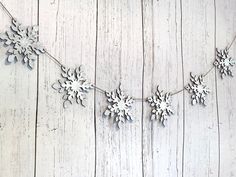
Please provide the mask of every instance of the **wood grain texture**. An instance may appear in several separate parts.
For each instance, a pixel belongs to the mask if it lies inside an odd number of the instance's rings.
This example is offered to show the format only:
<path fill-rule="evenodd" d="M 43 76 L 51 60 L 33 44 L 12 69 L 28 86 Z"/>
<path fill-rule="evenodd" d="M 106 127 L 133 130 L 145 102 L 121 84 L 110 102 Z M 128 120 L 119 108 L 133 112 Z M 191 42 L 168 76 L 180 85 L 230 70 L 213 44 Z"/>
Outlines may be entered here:
<path fill-rule="evenodd" d="M 144 70 L 144 98 L 148 97 L 155 93 L 157 85 L 165 92 L 173 92 L 182 88 L 183 87 L 182 72 L 181 43 L 181 25 L 180 2 L 159 1 L 143 0 L 144 52 L 145 65 Z M 172 97 L 172 106 L 175 113 L 173 116 L 167 117 L 166 126 L 164 129 L 163 125 L 157 120 L 150 122 L 151 109 L 148 104 L 144 104 L 143 129 L 143 142 L 144 174 L 145 177 L 158 176 L 167 177 L 178 176 L 182 176 L 182 164 L 183 124 L 183 94 L 181 93 Z"/>
<path fill-rule="evenodd" d="M 0 47 L 0 71 L 0 177 L 158 177 L 232 177 L 236 175 L 236 118 L 235 114 L 236 106 L 234 102 L 236 85 L 235 78 L 220 79 L 218 71 L 212 72 L 204 79 L 211 91 L 207 98 L 207 108 L 200 105 L 190 106 L 190 95 L 185 91 L 173 96 L 172 103 L 175 114 L 169 117 L 165 128 L 157 121 L 150 122 L 150 108 L 147 102 L 136 101 L 133 106 L 134 122 L 122 124 L 120 131 L 113 120 L 102 115 L 108 105 L 105 95 L 97 90 L 89 92 L 87 107 L 74 104 L 65 109 L 62 105 L 62 96 L 50 86 L 59 79 L 61 70 L 47 55 L 40 56 L 38 64 L 34 70 L 30 71 L 20 63 L 9 65 L 5 64 L 6 48 Z M 1 0 L 17 19 L 25 25 L 33 25 L 38 23 L 40 27 L 40 35 L 39 39 L 52 55 L 59 59 L 65 66 L 74 68 L 83 65 L 88 79 L 99 87 L 109 91 L 115 91 L 121 82 L 125 92 L 135 98 L 145 98 L 155 93 L 157 84 L 164 91 L 174 92 L 181 88 L 189 82 L 190 72 L 197 75 L 205 73 L 212 65 L 215 57 L 215 47 L 224 48 L 233 38 L 236 34 L 236 4 L 235 0 L 102 0 L 5 0 Z M 0 13 L 1 22 L 0 31 L 3 32 L 9 28 L 10 20 L 1 8 Z M 230 49 L 231 57 L 236 58 L 236 42 Z"/>
<path fill-rule="evenodd" d="M 228 176 L 232 177 L 236 175 L 236 127 L 236 112 L 235 114 L 236 106 L 235 102 L 236 96 L 236 86 L 235 82 L 236 78 L 226 78 L 222 81 L 217 70 L 216 74 L 217 82 L 218 103 L 219 111 L 219 133 L 220 139 L 219 143 L 220 157 L 220 165 L 219 176 Z M 221 0 L 216 0 L 216 46 L 219 48 L 224 49 L 232 40 L 236 34 L 236 1 L 232 0 L 223 1 Z M 236 44 L 234 43 L 230 49 L 230 54 L 232 58 L 236 58 Z M 235 67 L 233 70 L 234 74 L 236 73 Z"/>
<path fill-rule="evenodd" d="M 0 176 L 9 177 L 32 177 L 34 172 L 34 133 L 35 121 L 37 88 L 36 83 L 37 70 L 30 71 L 27 67 L 22 65 L 20 61 L 16 64 L 6 65 L 6 48 L 3 48 L 1 43 L 0 54 L 0 68 L 1 72 L 0 79 L 1 86 L 0 93 L 0 155 Z M 31 0 L 24 0 L 15 2 L 14 0 L 9 0 L 5 1 L 1 1 L 9 8 L 13 15 L 17 17 L 19 21 L 26 25 L 30 25 L 37 24 L 37 1 Z M 1 21 L 0 30 L 2 32 L 9 30 L 11 22 L 6 14 L 1 9 L 0 14 Z"/>
<path fill-rule="evenodd" d="M 143 66 L 142 51 L 142 26 L 141 5 L 140 1 L 133 0 L 129 1 L 125 0 L 117 1 L 103 0 L 105 1 L 98 1 L 98 30 L 96 75 L 97 85 L 102 87 L 108 91 L 113 91 L 118 88 L 119 84 L 122 83 L 124 90 L 127 94 L 137 98 L 142 96 L 142 70 Z M 141 102 L 135 103 L 133 107 L 133 114 L 135 118 L 132 123 L 127 122 L 118 130 L 114 120 L 103 116 L 107 103 L 103 94 L 97 93 L 96 100 L 96 132 L 97 136 L 96 141 L 97 160 L 96 162 L 97 176 L 109 177 L 113 176 L 132 177 L 141 177 L 142 175 L 142 120 L 142 106 Z"/>
<path fill-rule="evenodd" d="M 50 86 L 60 78 L 61 69 L 56 65 L 46 56 L 40 58 L 39 77 L 39 96 L 37 146 L 37 161 L 36 176 L 55 176 L 59 177 L 78 176 L 90 177 L 94 176 L 95 160 L 95 147 L 94 124 L 94 94 L 92 90 L 88 95 L 87 108 L 77 104 L 69 105 L 68 109 L 63 108 L 62 94 L 58 93 Z M 60 0 L 51 2 L 46 0 L 41 0 L 39 4 L 40 11 L 39 15 L 40 33 L 42 37 L 40 39 L 44 44 L 48 50 L 64 64 L 68 67 L 78 67 L 83 64 L 88 81 L 94 82 L 95 60 L 96 9 L 96 1 L 90 0 L 79 1 L 75 0 L 70 1 L 64 0 Z"/>
<path fill-rule="evenodd" d="M 217 112 L 216 95 L 214 71 L 205 77 L 205 82 L 212 92 L 207 97 L 207 106 L 198 105 L 192 106 L 190 103 L 190 95 L 186 92 L 185 101 L 185 110 L 184 114 L 185 118 L 184 125 L 185 129 L 184 134 L 184 166 L 183 175 L 186 176 L 196 177 L 201 176 L 217 176 L 219 164 L 218 159 L 218 133 Z M 206 71 L 211 67 L 215 57 L 215 16 L 214 1 L 208 1 L 202 0 L 198 1 L 184 0 L 182 2 L 182 22 L 183 50 L 184 78 L 185 83 L 188 83 L 190 78 L 189 74 L 191 71 L 195 75 L 205 74 Z"/>

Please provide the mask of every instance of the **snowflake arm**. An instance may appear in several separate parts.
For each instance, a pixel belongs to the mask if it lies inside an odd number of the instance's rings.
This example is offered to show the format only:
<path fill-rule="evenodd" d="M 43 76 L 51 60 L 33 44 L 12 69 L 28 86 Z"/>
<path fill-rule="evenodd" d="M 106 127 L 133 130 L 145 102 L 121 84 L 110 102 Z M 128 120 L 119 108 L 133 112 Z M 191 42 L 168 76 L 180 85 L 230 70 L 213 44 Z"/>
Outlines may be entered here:
<path fill-rule="evenodd" d="M 82 104 L 80 105 L 85 106 L 86 104 L 87 92 L 88 94 L 89 90 L 93 88 L 91 83 L 86 80 L 88 79 L 86 79 L 83 71 L 81 66 L 75 69 L 68 68 L 68 69 L 62 66 L 61 68 L 62 72 L 61 75 L 62 79 L 52 85 L 52 87 L 60 93 L 64 93 L 63 97 L 61 98 L 64 100 L 63 105 L 64 108 L 66 108 L 68 103 L 72 104 L 73 102 L 73 100 L 75 100 L 77 104 Z"/>
<path fill-rule="evenodd" d="M 121 123 L 125 123 L 126 119 L 127 121 L 131 121 L 133 120 L 133 116 L 131 112 L 132 107 L 134 102 L 134 99 L 131 97 L 127 95 L 125 95 L 121 88 L 121 84 L 119 87 L 119 88 L 112 92 L 106 92 L 105 95 L 109 104 L 104 112 L 104 115 L 114 119 L 114 120 L 117 124 L 118 128 L 122 127 L 121 126 Z"/>
<path fill-rule="evenodd" d="M 2 41 L 7 48 L 8 46 L 7 57 L 7 62 L 12 63 L 21 60 L 23 64 L 27 64 L 28 67 L 32 69 L 34 68 L 34 63 L 39 55 L 45 53 L 46 50 L 41 45 L 38 41 L 38 28 L 37 26 L 27 27 L 22 26 L 21 24 L 14 19 L 13 18 L 10 28 L 10 30 L 5 32 L 5 33 L 0 34 L 0 41 Z"/>
<path fill-rule="evenodd" d="M 152 108 L 151 115 L 151 120 L 153 120 L 157 119 L 161 122 L 164 127 L 165 125 L 165 123 L 167 119 L 167 116 L 171 116 L 173 113 L 171 106 L 171 94 L 169 93 L 162 93 L 164 92 L 159 90 L 159 86 L 157 86 L 157 90 L 155 94 L 147 99 L 147 100 Z"/>

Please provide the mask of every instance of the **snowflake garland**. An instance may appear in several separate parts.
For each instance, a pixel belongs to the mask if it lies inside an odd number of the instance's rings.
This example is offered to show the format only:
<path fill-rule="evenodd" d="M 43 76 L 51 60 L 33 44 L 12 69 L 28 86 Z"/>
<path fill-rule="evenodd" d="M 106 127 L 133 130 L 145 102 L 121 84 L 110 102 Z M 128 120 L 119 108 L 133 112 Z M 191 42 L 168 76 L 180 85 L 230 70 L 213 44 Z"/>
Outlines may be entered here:
<path fill-rule="evenodd" d="M 191 72 L 190 74 L 190 83 L 185 88 L 191 95 L 191 101 L 192 105 L 199 104 L 204 104 L 202 105 L 206 106 L 206 97 L 210 92 L 209 88 L 207 88 L 207 87 L 203 80 L 203 75 L 197 76 L 193 76 Z"/>
<path fill-rule="evenodd" d="M 173 113 L 171 106 L 171 94 L 169 93 L 162 93 L 164 92 L 159 90 L 159 86 L 157 86 L 157 90 L 155 94 L 155 95 L 152 96 L 147 98 L 147 101 L 151 104 L 149 105 L 153 108 L 151 112 L 151 120 L 159 119 L 163 126 L 165 126 L 165 123 L 167 119 L 166 117 L 169 116 L 171 116 Z"/>
<path fill-rule="evenodd" d="M 112 92 L 106 92 L 105 94 L 107 98 L 107 101 L 110 103 L 104 113 L 105 116 L 109 116 L 111 118 L 115 117 L 114 118 L 114 119 L 117 124 L 118 128 L 122 127 L 121 126 L 121 123 L 124 123 L 126 120 L 131 121 L 133 120 L 133 116 L 131 112 L 132 107 L 134 102 L 134 99 L 131 97 L 127 95 L 126 96 L 122 90 L 121 86 L 120 84 L 119 88 Z"/>
<path fill-rule="evenodd" d="M 45 49 L 42 47 L 38 41 L 38 26 L 26 27 L 22 26 L 19 22 L 17 22 L 14 18 L 10 27 L 10 30 L 5 32 L 5 33 L 0 34 L 0 40 L 3 41 L 5 46 L 9 47 L 8 51 L 7 52 L 7 62 L 12 63 L 12 62 L 16 62 L 22 59 L 22 63 L 27 65 L 30 69 L 34 69 L 34 62 L 40 54 L 45 53 Z"/>
<path fill-rule="evenodd" d="M 69 70 L 62 66 L 61 68 L 62 72 L 61 75 L 63 79 L 62 80 L 58 80 L 58 82 L 53 84 L 52 87 L 60 93 L 64 92 L 63 98 L 64 102 L 63 104 L 64 108 L 68 107 L 65 105 L 68 103 L 72 104 L 73 102 L 71 101 L 75 100 L 77 104 L 82 104 L 80 105 L 85 106 L 86 104 L 85 99 L 86 101 L 86 93 L 88 93 L 90 89 L 94 88 L 93 87 L 91 83 L 87 81 L 87 80 L 81 66 L 77 68 L 73 69 L 69 68 Z"/>
<path fill-rule="evenodd" d="M 229 56 L 229 52 L 227 48 L 223 50 L 220 50 L 216 49 L 216 58 L 214 62 L 214 66 L 219 70 L 222 80 L 223 78 L 223 77 L 228 75 L 229 76 L 233 76 L 232 70 L 231 69 L 235 64 L 235 60 L 233 59 Z"/>
<path fill-rule="evenodd" d="M 38 42 L 38 26 L 24 26 L 14 19 L 13 20 L 9 30 L 0 34 L 0 40 L 8 48 L 7 53 L 7 62 L 11 63 L 21 61 L 33 70 L 34 64 L 38 56 L 46 52 L 45 48 Z M 60 93 L 64 93 L 62 99 L 64 100 L 63 107 L 66 108 L 68 103 L 72 104 L 73 101 L 84 106 L 86 105 L 86 95 L 94 86 L 89 82 L 87 80 L 81 66 L 74 69 L 61 67 L 62 72 L 61 75 L 63 79 L 59 80 L 51 86 Z M 134 100 L 131 96 L 124 94 L 120 84 L 119 88 L 112 92 L 105 92 L 105 95 L 109 104 L 104 112 L 104 115 L 113 118 L 117 124 L 118 128 L 120 128 L 122 123 L 133 120 L 133 116 L 131 112 Z M 151 115 L 151 120 L 158 119 L 164 127 L 168 116 L 174 115 L 171 105 L 171 93 L 164 93 L 160 91 L 158 85 L 155 95 L 147 98 L 147 101 L 152 108 Z M 211 92 L 203 80 L 204 75 L 195 76 L 190 73 L 190 83 L 185 88 L 191 95 L 191 101 L 192 105 L 199 104 L 206 105 L 206 97 Z M 235 64 L 235 60 L 230 57 L 228 49 L 227 48 L 223 50 L 216 49 L 216 58 L 213 64 L 218 69 L 222 79 L 226 76 L 233 76 L 232 68 Z"/>

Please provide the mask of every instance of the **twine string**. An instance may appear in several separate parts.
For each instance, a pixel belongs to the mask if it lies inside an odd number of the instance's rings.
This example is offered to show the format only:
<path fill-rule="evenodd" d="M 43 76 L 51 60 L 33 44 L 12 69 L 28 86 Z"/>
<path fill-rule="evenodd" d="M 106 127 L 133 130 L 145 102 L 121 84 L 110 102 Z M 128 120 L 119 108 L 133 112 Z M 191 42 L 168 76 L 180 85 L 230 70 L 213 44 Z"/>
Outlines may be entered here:
<path fill-rule="evenodd" d="M 64 65 L 55 57 L 49 52 L 46 50 L 45 52 L 52 61 L 60 67 L 64 67 Z M 0 0 L 0 5 L 4 11 L 9 17 L 11 19 L 16 19 L 13 16 L 3 3 Z M 106 92 L 107 91 L 103 89 L 94 84 L 91 86 L 98 91 L 100 91 L 100 92 L 105 94 Z M 172 92 L 171 93 L 172 96 L 176 95 L 184 91 L 185 89 L 185 87 L 182 88 L 176 91 Z M 231 42 L 231 44 L 230 42 L 226 49 L 228 49 L 229 50 L 232 46 L 236 39 L 236 34 L 235 36 Z M 210 73 L 212 72 L 215 67 L 213 66 L 202 76 L 205 77 Z M 142 101 L 142 102 L 146 101 L 146 99 L 140 98 L 134 98 L 135 101 Z"/>

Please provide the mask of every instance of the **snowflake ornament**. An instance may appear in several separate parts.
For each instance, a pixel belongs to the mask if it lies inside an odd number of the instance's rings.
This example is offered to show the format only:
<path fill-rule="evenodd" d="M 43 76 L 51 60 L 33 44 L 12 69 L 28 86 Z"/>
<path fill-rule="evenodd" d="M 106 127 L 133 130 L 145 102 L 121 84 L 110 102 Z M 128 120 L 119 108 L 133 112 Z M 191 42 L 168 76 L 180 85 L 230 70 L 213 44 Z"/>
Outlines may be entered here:
<path fill-rule="evenodd" d="M 191 72 L 190 74 L 190 79 L 191 83 L 188 84 L 185 88 L 191 95 L 191 101 L 192 105 L 194 105 L 198 103 L 203 105 L 206 106 L 206 97 L 210 92 L 209 88 L 207 88 L 207 87 L 203 80 L 203 75 L 197 76 L 193 76 Z"/>
<path fill-rule="evenodd" d="M 40 54 L 45 53 L 45 49 L 42 47 L 38 41 L 38 28 L 37 26 L 27 27 L 22 26 L 21 24 L 14 19 L 13 18 L 10 28 L 10 30 L 5 32 L 5 33 L 0 34 L 0 40 L 3 41 L 5 46 L 9 47 L 8 51 L 7 52 L 7 62 L 12 63 L 12 62 L 16 62 L 22 59 L 22 63 L 27 65 L 32 70 L 34 66 L 34 62 Z"/>
<path fill-rule="evenodd" d="M 112 92 L 106 92 L 105 94 L 107 98 L 107 101 L 111 104 L 107 106 L 107 108 L 104 113 L 105 116 L 109 116 L 111 118 L 115 117 L 114 118 L 114 119 L 119 129 L 121 127 L 121 123 L 124 123 L 126 120 L 131 121 L 133 120 L 133 116 L 131 112 L 132 107 L 134 102 L 134 100 L 131 96 L 125 95 L 123 91 L 122 92 L 121 83 L 119 87 L 119 88 Z"/>
<path fill-rule="evenodd" d="M 73 102 L 71 101 L 75 100 L 77 104 L 82 104 L 80 105 L 85 106 L 86 104 L 86 93 L 88 93 L 90 89 L 94 88 L 90 82 L 88 82 L 82 69 L 82 66 L 78 67 L 79 68 L 71 69 L 72 68 L 66 69 L 63 65 L 61 68 L 62 72 L 61 75 L 63 79 L 53 84 L 52 87 L 60 93 L 64 92 L 64 94 L 62 98 L 64 100 L 63 107 L 65 108 L 68 106 L 65 104 L 69 103 L 72 104 Z"/>
<path fill-rule="evenodd" d="M 163 126 L 165 126 L 165 123 L 167 119 L 166 117 L 169 116 L 171 116 L 173 113 L 171 106 L 171 93 L 162 93 L 164 92 L 159 90 L 159 86 L 157 86 L 157 90 L 155 94 L 155 95 L 152 96 L 147 98 L 147 100 L 152 108 L 151 115 L 151 120 L 159 119 Z"/>
<path fill-rule="evenodd" d="M 223 77 L 228 75 L 229 76 L 233 76 L 232 70 L 231 69 L 235 64 L 235 60 L 233 59 L 229 56 L 229 52 L 227 48 L 223 50 L 220 50 L 216 49 L 216 58 L 214 62 L 214 66 L 219 70 L 222 80 L 223 78 Z"/>

